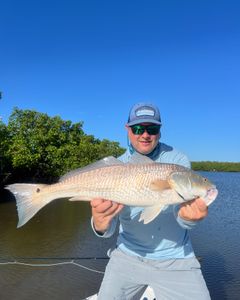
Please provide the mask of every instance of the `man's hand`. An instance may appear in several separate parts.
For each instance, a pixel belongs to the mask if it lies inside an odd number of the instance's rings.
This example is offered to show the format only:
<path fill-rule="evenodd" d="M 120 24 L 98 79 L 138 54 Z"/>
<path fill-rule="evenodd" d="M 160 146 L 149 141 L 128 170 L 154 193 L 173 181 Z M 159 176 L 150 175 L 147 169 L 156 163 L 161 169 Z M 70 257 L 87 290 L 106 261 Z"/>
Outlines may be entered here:
<path fill-rule="evenodd" d="M 94 227 L 96 231 L 103 233 L 108 229 L 113 218 L 122 210 L 123 206 L 124 205 L 113 202 L 112 201 L 100 198 L 94 198 L 90 203 L 92 208 L 92 212 Z"/>
<path fill-rule="evenodd" d="M 208 208 L 203 199 L 199 198 L 183 203 L 180 206 L 180 208 L 178 213 L 179 217 L 188 221 L 197 221 L 201 220 L 207 216 L 208 214 Z"/>

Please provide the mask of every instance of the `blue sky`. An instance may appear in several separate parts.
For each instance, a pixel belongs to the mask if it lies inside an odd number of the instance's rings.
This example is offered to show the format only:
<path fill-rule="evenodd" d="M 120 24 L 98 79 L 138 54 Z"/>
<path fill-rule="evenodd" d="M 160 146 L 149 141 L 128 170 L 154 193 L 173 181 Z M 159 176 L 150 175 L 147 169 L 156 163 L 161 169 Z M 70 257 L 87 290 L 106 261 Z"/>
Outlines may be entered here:
<path fill-rule="evenodd" d="M 240 161 L 240 2 L 229 0 L 181 0 L 136 0 L 107 1 L 102 0 L 25 1 L 9 0 L 0 2 L 0 90 L 3 94 L 0 104 L 0 115 L 6 124 L 14 106 L 24 109 L 32 109 L 75 122 L 83 121 L 85 132 L 101 139 L 105 138 L 116 141 L 126 148 L 126 132 L 124 127 L 130 107 L 135 103 L 144 101 L 156 103 L 160 109 L 163 123 L 161 140 L 186 153 L 191 161 L 209 160 L 220 161 Z"/>

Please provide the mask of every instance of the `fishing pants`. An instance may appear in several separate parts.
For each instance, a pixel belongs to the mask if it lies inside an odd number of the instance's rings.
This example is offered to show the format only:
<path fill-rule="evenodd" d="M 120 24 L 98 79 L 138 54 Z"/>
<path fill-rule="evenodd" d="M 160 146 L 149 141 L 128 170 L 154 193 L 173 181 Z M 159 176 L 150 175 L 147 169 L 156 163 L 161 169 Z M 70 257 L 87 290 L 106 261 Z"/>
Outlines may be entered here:
<path fill-rule="evenodd" d="M 196 258 L 160 260 L 151 260 L 140 257 L 130 256 L 124 253 L 120 249 L 115 249 L 111 254 L 110 260 L 106 268 L 105 274 L 102 282 L 98 296 L 98 300 L 139 300 L 148 285 L 153 289 L 157 300 L 209 300 L 210 296 L 200 268 L 200 264 Z"/>

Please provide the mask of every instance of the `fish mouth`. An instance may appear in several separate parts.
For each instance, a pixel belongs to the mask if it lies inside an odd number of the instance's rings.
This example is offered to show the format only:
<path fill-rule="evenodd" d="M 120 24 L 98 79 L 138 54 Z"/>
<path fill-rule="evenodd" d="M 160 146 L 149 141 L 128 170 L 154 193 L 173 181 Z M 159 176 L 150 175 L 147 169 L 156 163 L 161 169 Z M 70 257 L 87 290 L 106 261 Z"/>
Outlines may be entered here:
<path fill-rule="evenodd" d="M 218 194 L 218 189 L 217 191 L 216 187 L 211 187 L 213 188 L 208 189 L 205 197 L 204 198 L 206 205 L 209 206 L 216 198 Z"/>
<path fill-rule="evenodd" d="M 209 189 L 206 192 L 206 193 L 204 197 L 201 197 L 205 202 L 208 207 L 216 198 L 218 194 L 218 189 L 217 191 L 216 187 L 213 187 Z M 184 203 L 185 202 L 190 200 L 186 200 L 179 192 L 177 192 L 178 196 L 183 199 Z M 200 196 L 196 196 L 191 200 L 193 200 L 199 197 Z"/>

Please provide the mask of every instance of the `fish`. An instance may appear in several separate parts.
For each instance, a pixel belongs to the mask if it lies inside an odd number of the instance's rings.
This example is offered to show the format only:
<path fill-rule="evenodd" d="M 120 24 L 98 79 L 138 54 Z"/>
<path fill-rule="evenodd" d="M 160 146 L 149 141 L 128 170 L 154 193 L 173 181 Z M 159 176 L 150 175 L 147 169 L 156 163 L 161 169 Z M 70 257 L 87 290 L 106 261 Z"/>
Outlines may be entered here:
<path fill-rule="evenodd" d="M 123 163 L 118 159 L 110 156 L 84 167 L 69 172 L 60 178 L 58 182 L 51 184 L 39 184 L 15 183 L 4 187 L 15 195 L 18 214 L 18 228 L 25 224 L 41 209 L 49 203 L 57 199 L 66 198 L 71 201 L 90 201 L 94 198 L 104 198 L 124 205 L 144 207 L 139 217 L 139 222 L 146 224 L 150 222 L 158 216 L 163 208 L 167 205 L 178 204 L 201 197 L 209 206 L 216 199 L 218 191 L 215 185 L 206 178 L 191 169 L 175 164 L 155 162 L 146 156 L 139 154 L 131 156 L 129 163 Z"/>

